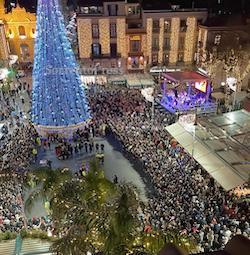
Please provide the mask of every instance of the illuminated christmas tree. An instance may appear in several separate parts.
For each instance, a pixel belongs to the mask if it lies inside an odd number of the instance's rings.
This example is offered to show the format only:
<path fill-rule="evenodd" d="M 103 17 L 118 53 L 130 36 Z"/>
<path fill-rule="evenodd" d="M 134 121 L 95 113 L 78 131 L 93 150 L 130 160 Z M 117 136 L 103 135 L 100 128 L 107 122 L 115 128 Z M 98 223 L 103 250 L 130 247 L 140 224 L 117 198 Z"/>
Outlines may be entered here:
<path fill-rule="evenodd" d="M 90 117 L 88 104 L 79 74 L 79 69 L 69 41 L 68 41 L 63 17 L 57 0 L 39 0 L 37 11 L 37 22 L 35 48 L 35 55 L 33 73 L 32 115 L 32 120 L 40 133 L 55 132 L 63 133 L 68 131 L 71 132 L 87 122 Z"/>

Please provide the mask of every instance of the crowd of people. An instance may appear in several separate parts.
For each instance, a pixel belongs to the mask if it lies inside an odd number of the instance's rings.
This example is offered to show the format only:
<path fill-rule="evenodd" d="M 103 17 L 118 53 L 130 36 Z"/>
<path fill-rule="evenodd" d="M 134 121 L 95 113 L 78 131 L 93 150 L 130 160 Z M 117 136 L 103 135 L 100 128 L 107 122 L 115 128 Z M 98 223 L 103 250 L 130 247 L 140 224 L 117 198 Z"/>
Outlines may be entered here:
<path fill-rule="evenodd" d="M 139 91 L 120 89 L 105 89 L 92 97 L 90 101 L 97 127 L 104 125 L 108 126 L 111 130 L 122 142 L 127 151 L 131 152 L 135 157 L 143 161 L 144 169 L 150 176 L 154 186 L 157 192 L 156 196 L 150 198 L 149 203 L 142 215 L 145 226 L 150 225 L 151 228 L 166 230 L 172 229 L 177 230 L 182 233 L 195 235 L 200 245 L 201 250 L 221 249 L 233 235 L 242 234 L 246 236 L 250 236 L 249 218 L 250 214 L 247 202 L 241 202 L 232 194 L 224 191 L 202 168 L 190 155 L 186 153 L 166 131 L 164 127 L 173 121 L 172 115 L 156 110 L 153 121 L 149 107 L 142 97 Z"/>
<path fill-rule="evenodd" d="M 59 137 L 51 136 L 41 143 L 35 130 L 28 120 L 22 120 L 22 115 L 14 118 L 11 114 L 16 95 L 19 90 L 28 89 L 19 85 L 17 90 L 8 96 L 7 102 L 0 115 L 14 126 L 9 133 L 1 143 L 0 162 L 0 170 L 2 174 L 13 174 L 13 180 L 6 182 L 2 181 L 0 187 L 0 231 L 19 231 L 24 225 L 36 228 L 45 228 L 49 226 L 43 218 L 26 221 L 23 212 L 23 196 L 22 181 L 17 177 L 21 171 L 25 172 L 37 152 L 33 153 L 38 143 L 45 148 L 50 148 L 50 143 L 60 144 L 61 148 L 70 155 L 75 154 L 82 150 L 88 153 L 95 151 L 104 152 L 104 145 L 100 144 L 96 145 L 91 142 L 90 136 L 104 135 L 109 129 L 123 144 L 125 149 L 143 163 L 143 169 L 152 182 L 156 192 L 151 194 L 147 205 L 140 215 L 144 226 L 165 231 L 171 229 L 176 230 L 184 234 L 191 234 L 197 237 L 201 250 L 221 249 L 233 235 L 240 234 L 250 237 L 249 215 L 249 205 L 245 200 L 241 201 L 232 193 L 224 191 L 180 145 L 166 132 L 165 127 L 175 121 L 174 116 L 158 109 L 152 115 L 151 103 L 146 102 L 139 91 L 122 88 L 107 87 L 103 86 L 89 95 L 89 99 L 93 117 L 91 126 L 74 134 L 73 145 L 65 141 L 60 141 Z"/>
<path fill-rule="evenodd" d="M 9 91 L 1 91 L 0 110 L 0 120 L 6 129 L 0 141 L 0 233 L 12 232 L 19 233 L 23 228 L 46 229 L 50 228 L 50 222 L 41 217 L 34 217 L 28 220 L 24 213 L 24 186 L 23 184 L 26 173 L 35 156 L 33 153 L 37 146 L 38 135 L 32 124 L 25 117 L 28 108 L 27 104 L 31 103 L 25 101 L 30 100 L 30 87 L 28 83 L 17 80 L 16 84 L 12 85 Z"/>

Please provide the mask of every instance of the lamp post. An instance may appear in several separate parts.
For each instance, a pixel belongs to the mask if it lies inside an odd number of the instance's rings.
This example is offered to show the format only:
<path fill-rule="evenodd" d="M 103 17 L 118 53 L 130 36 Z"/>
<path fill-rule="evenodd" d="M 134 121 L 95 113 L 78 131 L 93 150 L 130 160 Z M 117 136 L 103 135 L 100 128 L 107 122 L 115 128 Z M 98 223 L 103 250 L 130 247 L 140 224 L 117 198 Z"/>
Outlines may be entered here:
<path fill-rule="evenodd" d="M 197 108 L 195 108 L 195 120 L 193 126 L 193 136 L 192 151 L 192 158 L 194 156 L 194 152 L 195 140 L 195 134 L 197 123 Z"/>

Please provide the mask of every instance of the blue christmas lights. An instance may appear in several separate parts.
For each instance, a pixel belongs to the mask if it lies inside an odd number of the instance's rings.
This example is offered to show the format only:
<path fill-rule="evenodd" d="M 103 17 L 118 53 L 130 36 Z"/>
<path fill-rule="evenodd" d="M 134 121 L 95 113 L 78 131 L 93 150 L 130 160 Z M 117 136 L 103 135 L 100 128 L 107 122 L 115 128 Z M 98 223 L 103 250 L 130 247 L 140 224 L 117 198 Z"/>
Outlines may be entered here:
<path fill-rule="evenodd" d="M 32 120 L 35 125 L 51 127 L 59 127 L 76 125 L 90 119 L 90 114 L 88 104 L 79 74 L 77 63 L 69 41 L 68 41 L 63 17 L 57 0 L 38 0 L 37 19 L 35 49 L 35 55 L 33 73 L 32 109 Z"/>

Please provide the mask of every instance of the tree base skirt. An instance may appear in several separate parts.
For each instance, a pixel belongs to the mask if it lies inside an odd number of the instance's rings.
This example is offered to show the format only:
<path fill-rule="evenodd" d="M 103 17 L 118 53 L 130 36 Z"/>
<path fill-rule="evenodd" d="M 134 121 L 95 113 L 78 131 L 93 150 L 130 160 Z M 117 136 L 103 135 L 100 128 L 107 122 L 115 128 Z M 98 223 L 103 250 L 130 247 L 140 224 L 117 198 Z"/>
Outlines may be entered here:
<path fill-rule="evenodd" d="M 78 129 L 81 130 L 88 126 L 90 122 L 90 119 L 89 119 L 85 121 L 74 125 L 64 126 L 48 126 L 38 125 L 34 124 L 34 126 L 40 136 L 44 138 L 48 137 L 48 135 L 53 134 L 58 134 L 60 138 L 61 137 L 68 139 L 70 139 L 73 137 L 74 131 L 75 133 Z"/>

